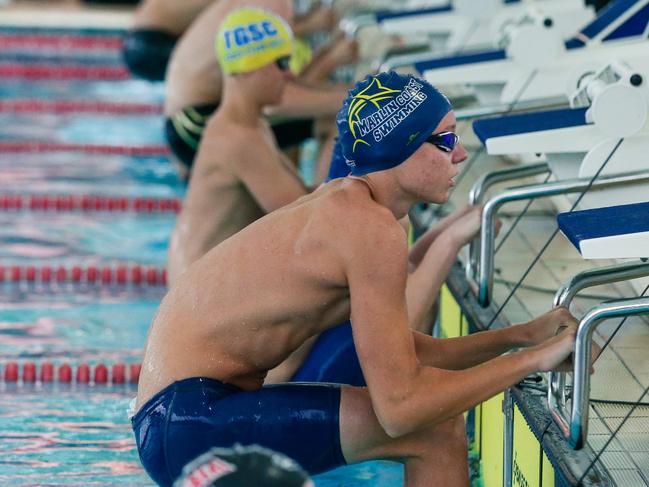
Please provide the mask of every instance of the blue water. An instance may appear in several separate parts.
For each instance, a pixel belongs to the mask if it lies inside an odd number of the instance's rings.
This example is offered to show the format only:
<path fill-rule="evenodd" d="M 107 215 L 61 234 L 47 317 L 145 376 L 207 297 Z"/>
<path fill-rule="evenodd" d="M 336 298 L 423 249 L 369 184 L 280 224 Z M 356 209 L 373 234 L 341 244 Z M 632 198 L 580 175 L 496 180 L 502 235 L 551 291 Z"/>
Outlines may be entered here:
<path fill-rule="evenodd" d="M 2 174 L 0 188 L 1 192 L 38 193 L 114 195 L 130 197 L 151 197 L 168 198 L 183 194 L 184 186 L 177 179 L 176 172 L 165 156 L 151 157 L 147 156 L 95 155 L 59 152 L 53 153 L 38 153 L 0 154 L 0 170 Z"/>
<path fill-rule="evenodd" d="M 164 85 L 160 83 L 153 84 L 140 80 L 106 81 L 81 81 L 41 80 L 29 82 L 19 79 L 2 79 L 0 86 L 0 97 L 9 98 L 26 98 L 56 100 L 69 99 L 91 99 L 97 101 L 121 103 L 162 103 L 164 94 Z"/>
<path fill-rule="evenodd" d="M 174 225 L 174 216 L 168 213 L 160 214 L 99 213 L 95 214 L 40 212 L 21 211 L 23 212 L 0 212 L 0 261 L 14 264 L 57 265 L 107 265 L 113 263 L 129 263 L 165 266 L 168 240 Z"/>
<path fill-rule="evenodd" d="M 0 485 L 69 486 L 152 486 L 140 465 L 126 412 L 129 398 L 134 395 L 134 386 L 17 385 L 0 383 Z M 0 283 L 0 364 L 28 360 L 79 363 L 139 362 L 146 334 L 165 289 L 159 287 L 109 286 L 60 284 Z M 130 264 L 163 266 L 175 217 L 171 214 L 29 212 L 21 211 L 0 212 L 0 265 L 73 266 Z M 96 194 L 133 197 L 182 197 L 184 189 L 167 157 L 135 157 L 73 153 L 0 154 L 0 194 Z M 30 140 L 84 144 L 145 145 L 162 144 L 162 116 L 0 114 L 0 140 Z M 136 80 L 103 82 L 1 80 L 0 97 L 48 100 L 89 100 L 115 102 L 162 103 L 164 86 Z M 330 472 L 316 478 L 317 487 L 365 486 L 391 487 L 403 484 L 402 467 L 384 462 L 371 462 Z M 0 60 L 57 62 L 80 53 L 18 51 L 0 56 Z M 95 58 L 93 64 L 107 60 Z"/>
<path fill-rule="evenodd" d="M 3 139 L 22 140 L 34 140 L 50 142 L 126 146 L 135 146 L 164 144 L 163 129 L 163 119 L 159 116 L 137 115 L 74 115 L 40 114 L 37 119 L 32 115 L 0 114 L 0 123 Z"/>

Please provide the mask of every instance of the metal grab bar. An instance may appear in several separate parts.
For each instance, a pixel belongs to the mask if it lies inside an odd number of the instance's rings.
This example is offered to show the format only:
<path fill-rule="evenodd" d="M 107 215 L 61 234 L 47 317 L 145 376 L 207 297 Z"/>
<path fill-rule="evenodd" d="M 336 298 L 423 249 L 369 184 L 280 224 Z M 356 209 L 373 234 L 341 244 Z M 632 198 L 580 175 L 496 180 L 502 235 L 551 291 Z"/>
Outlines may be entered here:
<path fill-rule="evenodd" d="M 557 404 L 552 402 L 552 397 L 548 397 L 549 407 L 552 417 L 566 439 L 570 447 L 577 450 L 582 448 L 586 441 L 588 430 L 588 416 L 590 385 L 590 373 L 592 334 L 599 324 L 606 320 L 615 318 L 649 314 L 649 298 L 634 298 L 632 299 L 619 300 L 601 304 L 589 310 L 579 323 L 575 342 L 572 403 L 571 412 L 566 411 L 565 403 Z"/>
<path fill-rule="evenodd" d="M 640 171 L 603 177 L 595 181 L 590 178 L 573 179 L 557 182 L 511 188 L 491 198 L 485 205 L 483 209 L 480 242 L 478 293 L 477 300 L 481 306 L 486 307 L 490 304 L 493 287 L 493 277 L 496 214 L 500 207 L 509 202 L 539 198 L 585 191 L 590 188 L 595 189 L 631 184 L 649 181 L 649 171 Z"/>
<path fill-rule="evenodd" d="M 624 263 L 611 266 L 587 270 L 577 274 L 559 289 L 555 295 L 553 303 L 554 307 L 564 307 L 569 308 L 574 297 L 583 289 L 598 285 L 634 279 L 649 276 L 649 263 L 640 261 L 638 262 Z M 550 372 L 548 376 L 548 404 L 550 411 L 554 411 L 553 415 L 560 415 L 559 411 L 566 411 L 566 372 Z"/>
<path fill-rule="evenodd" d="M 629 280 L 649 276 L 649 262 L 641 261 L 628 262 L 611 266 L 590 269 L 579 273 L 571 277 L 569 281 L 560 288 L 555 295 L 553 302 L 553 307 L 564 307 L 569 308 L 573 299 L 581 290 L 598 285 Z"/>
<path fill-rule="evenodd" d="M 536 164 L 527 165 L 490 172 L 485 174 L 476 181 L 472 187 L 469 194 L 469 204 L 472 205 L 480 204 L 489 188 L 499 183 L 536 175 L 546 173 L 550 171 L 549 167 L 547 163 L 538 163 Z M 465 267 L 467 279 L 474 292 L 478 289 L 476 280 L 477 266 L 479 258 L 480 238 L 476 236 L 469 244 L 469 257 Z"/>

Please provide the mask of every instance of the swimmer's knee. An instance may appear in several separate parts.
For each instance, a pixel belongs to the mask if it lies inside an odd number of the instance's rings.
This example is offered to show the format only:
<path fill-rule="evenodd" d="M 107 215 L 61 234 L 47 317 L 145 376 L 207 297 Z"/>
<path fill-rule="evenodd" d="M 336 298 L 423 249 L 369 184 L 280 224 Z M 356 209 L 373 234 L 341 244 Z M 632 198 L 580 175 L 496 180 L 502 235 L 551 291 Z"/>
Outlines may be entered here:
<path fill-rule="evenodd" d="M 462 451 L 466 450 L 467 446 L 466 427 L 465 419 L 463 415 L 459 415 L 455 417 L 424 430 L 419 435 L 419 445 L 420 449 L 419 454 L 423 456 L 432 451 L 438 451 L 441 449 L 449 452 Z"/>

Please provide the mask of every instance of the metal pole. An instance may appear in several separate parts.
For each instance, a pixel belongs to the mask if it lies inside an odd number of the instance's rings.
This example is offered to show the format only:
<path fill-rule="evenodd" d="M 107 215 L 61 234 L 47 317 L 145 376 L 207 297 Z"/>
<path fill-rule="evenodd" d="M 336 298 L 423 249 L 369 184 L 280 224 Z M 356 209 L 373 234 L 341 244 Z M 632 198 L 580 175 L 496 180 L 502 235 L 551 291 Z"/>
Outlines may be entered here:
<path fill-rule="evenodd" d="M 649 171 L 642 171 L 604 177 L 594 182 L 589 178 L 574 179 L 557 182 L 511 188 L 495 196 L 485 204 L 482 217 L 478 280 L 478 301 L 482 307 L 486 307 L 490 304 L 493 285 L 494 250 L 495 244 L 495 223 L 497 213 L 500 207 L 509 202 L 581 192 L 590 188 L 597 189 L 649 181 Z"/>
<path fill-rule="evenodd" d="M 514 427 L 514 421 L 513 400 L 511 396 L 511 389 L 507 389 L 504 394 L 503 407 L 504 420 L 503 441 L 503 487 L 512 487 L 513 479 L 513 449 Z"/>
<path fill-rule="evenodd" d="M 579 324 L 575 341 L 573 378 L 572 411 L 568 412 L 565 404 L 557 404 L 550 394 L 548 398 L 548 404 L 551 415 L 555 423 L 559 428 L 571 448 L 580 450 L 586 442 L 588 431 L 588 415 L 590 388 L 590 372 L 592 341 L 592 335 L 599 324 L 606 320 L 611 319 L 645 314 L 649 314 L 649 298 L 633 298 L 604 303 L 592 308 L 582 319 Z"/>
<path fill-rule="evenodd" d="M 476 205 L 481 203 L 488 189 L 497 184 L 504 182 L 537 175 L 549 172 L 550 170 L 547 163 L 539 163 L 490 172 L 485 174 L 476 181 L 472 187 L 469 194 L 469 205 Z M 476 275 L 479 258 L 480 238 L 476 237 L 469 243 L 469 257 L 466 266 L 466 273 L 467 279 L 474 290 L 477 289 Z"/>
<path fill-rule="evenodd" d="M 554 307 L 564 306 L 563 307 L 569 308 L 573 299 L 581 290 L 598 285 L 629 280 L 642 277 L 649 276 L 649 262 L 638 261 L 591 269 L 581 272 L 571 277 L 569 281 L 560 288 L 555 295 L 553 303 Z"/>

